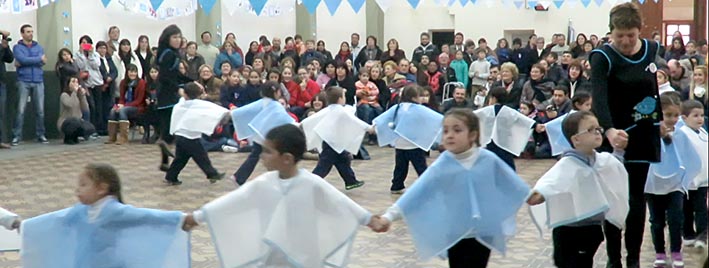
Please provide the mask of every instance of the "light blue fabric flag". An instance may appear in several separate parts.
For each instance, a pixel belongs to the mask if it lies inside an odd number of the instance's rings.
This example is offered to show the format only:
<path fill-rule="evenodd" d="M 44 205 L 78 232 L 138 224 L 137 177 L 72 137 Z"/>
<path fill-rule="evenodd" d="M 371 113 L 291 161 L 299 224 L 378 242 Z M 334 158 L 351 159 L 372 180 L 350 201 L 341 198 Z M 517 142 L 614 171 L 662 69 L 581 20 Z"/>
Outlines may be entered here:
<path fill-rule="evenodd" d="M 564 1 L 562 0 L 556 0 L 552 2 L 555 4 L 555 5 L 557 9 L 561 8 L 562 4 L 563 6 Z"/>
<path fill-rule="evenodd" d="M 364 4 L 365 2 L 365 0 L 348 0 L 348 1 L 355 13 L 359 13 L 359 12 Z"/>
<path fill-rule="evenodd" d="M 524 5 L 524 1 L 515 1 L 513 2 L 514 4 L 517 8 L 518 9 L 519 9 Z"/>
<path fill-rule="evenodd" d="M 278 126 L 294 123 L 294 119 L 288 115 L 284 108 L 277 102 L 273 100 L 265 98 L 238 108 L 232 111 L 232 120 L 239 139 L 244 139 L 255 140 L 259 142 L 263 141 L 268 131 Z"/>
<path fill-rule="evenodd" d="M 420 0 L 407 0 L 407 1 L 412 7 L 412 8 L 416 9 L 418 5 L 420 2 Z"/>
<path fill-rule="evenodd" d="M 324 0 L 325 3 L 328 10 L 333 17 L 339 6 L 342 1 L 340 0 Z"/>
<path fill-rule="evenodd" d="M 260 15 L 268 0 L 249 0 L 250 3 L 257 15 Z"/>
<path fill-rule="evenodd" d="M 310 14 L 314 14 L 316 11 L 318 5 L 320 4 L 321 0 L 303 0 L 302 3 Z"/>
<path fill-rule="evenodd" d="M 537 1 L 532 0 L 528 0 L 527 3 L 529 8 L 533 9 L 537 5 Z"/>
<path fill-rule="evenodd" d="M 671 192 L 679 190 L 686 193 L 690 183 L 700 172 L 702 163 L 700 157 L 692 146 L 691 142 L 687 136 L 683 131 L 675 131 L 672 137 L 672 142 L 668 144 L 661 140 L 661 163 L 651 163 L 648 173 L 645 188 L 645 193 L 658 194 L 667 194 Z"/>
<path fill-rule="evenodd" d="M 205 14 L 209 15 L 211 12 L 216 2 L 216 0 L 199 0 L 199 3 L 203 10 L 204 10 Z M 253 7 L 253 4 L 252 5 Z M 257 13 L 258 15 L 258 12 Z"/>
<path fill-rule="evenodd" d="M 440 114 L 428 108 L 418 104 L 408 103 L 403 103 L 394 106 L 373 120 L 377 134 L 379 146 L 394 145 L 395 141 L 400 138 L 407 140 L 423 150 L 428 151 L 437 140 L 442 130 L 443 115 Z"/>
<path fill-rule="evenodd" d="M 581 0 L 581 4 L 582 3 L 584 7 L 588 7 L 592 0 Z"/>
<path fill-rule="evenodd" d="M 104 6 L 105 7 L 106 7 L 110 4 L 111 0 L 101 0 L 101 1 Z"/>
<path fill-rule="evenodd" d="M 597 5 L 598 6 L 600 7 L 603 3 L 604 0 L 594 0 L 594 1 Z"/>
<path fill-rule="evenodd" d="M 446 257 L 448 249 L 462 239 L 473 236 L 484 245 L 505 254 L 506 248 L 506 240 L 515 234 L 515 218 L 518 210 L 526 200 L 530 190 L 527 184 L 506 164 L 491 152 L 485 149 L 479 149 L 479 155 L 472 169 L 468 170 L 459 163 L 450 152 L 444 152 L 405 193 L 395 204 L 401 209 L 419 255 L 423 261 L 435 256 Z"/>
<path fill-rule="evenodd" d="M 153 9 L 157 11 L 163 2 L 165 0 L 150 0 L 151 5 Z"/>
<path fill-rule="evenodd" d="M 554 119 L 550 121 L 545 124 L 547 136 L 548 136 L 552 151 L 552 156 L 557 156 L 564 152 L 572 149 L 572 147 L 568 140 L 565 138 L 562 129 L 562 124 L 564 120 L 567 116 L 576 111 L 572 111 L 568 113 Z"/>
<path fill-rule="evenodd" d="M 165 211 L 137 208 L 120 203 L 112 198 L 105 205 L 94 222 L 89 223 L 88 216 L 89 205 L 78 204 L 73 207 L 42 215 L 23 221 L 22 226 L 22 248 L 21 252 L 23 268 L 71 268 L 104 267 L 138 268 L 149 267 L 166 267 L 185 268 L 190 267 L 189 233 L 181 231 L 182 213 L 175 211 Z"/>

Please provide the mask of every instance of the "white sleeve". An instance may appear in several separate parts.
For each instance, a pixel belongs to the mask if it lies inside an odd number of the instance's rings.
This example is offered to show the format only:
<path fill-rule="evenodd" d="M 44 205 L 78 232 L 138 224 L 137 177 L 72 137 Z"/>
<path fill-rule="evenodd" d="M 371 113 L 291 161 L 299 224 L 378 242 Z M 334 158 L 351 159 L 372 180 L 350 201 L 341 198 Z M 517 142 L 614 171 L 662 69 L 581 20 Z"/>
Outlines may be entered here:
<path fill-rule="evenodd" d="M 205 216 L 202 210 L 200 209 L 193 212 L 193 217 L 196 222 L 200 225 L 206 225 L 206 221 Z"/>
<path fill-rule="evenodd" d="M 386 212 L 381 216 L 386 219 L 390 222 L 392 222 L 400 220 L 404 217 L 402 217 L 401 209 L 395 204 L 394 204 L 386 210 Z"/>
<path fill-rule="evenodd" d="M 4 227 L 9 230 L 13 229 L 12 228 L 12 224 L 18 219 L 19 219 L 19 216 L 9 211 L 2 208 L 0 208 L 0 225 Z"/>

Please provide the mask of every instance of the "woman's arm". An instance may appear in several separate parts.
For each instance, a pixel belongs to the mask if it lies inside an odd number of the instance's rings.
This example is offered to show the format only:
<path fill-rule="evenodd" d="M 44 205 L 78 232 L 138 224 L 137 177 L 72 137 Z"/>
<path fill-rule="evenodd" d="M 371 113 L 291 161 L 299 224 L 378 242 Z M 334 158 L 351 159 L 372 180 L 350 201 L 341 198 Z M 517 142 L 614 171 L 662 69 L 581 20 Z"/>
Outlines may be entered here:
<path fill-rule="evenodd" d="M 612 116 L 611 114 L 608 97 L 608 74 L 610 65 L 608 59 L 601 53 L 596 52 L 591 54 L 590 61 L 592 70 L 591 75 L 591 83 L 593 102 L 593 110 L 597 117 L 600 125 L 605 129 L 609 129 L 613 128 Z"/>

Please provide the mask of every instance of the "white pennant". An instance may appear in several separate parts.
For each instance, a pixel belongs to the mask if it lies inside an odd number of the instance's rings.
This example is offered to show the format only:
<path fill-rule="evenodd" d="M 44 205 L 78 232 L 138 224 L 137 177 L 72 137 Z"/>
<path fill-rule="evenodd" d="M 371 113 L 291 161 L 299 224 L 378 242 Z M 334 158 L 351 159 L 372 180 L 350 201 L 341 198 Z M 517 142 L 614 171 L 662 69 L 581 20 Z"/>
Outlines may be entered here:
<path fill-rule="evenodd" d="M 544 9 L 546 9 L 550 7 L 552 3 L 553 2 L 549 1 L 543 0 L 545 1 L 540 1 L 537 3 L 541 4 Z"/>
<path fill-rule="evenodd" d="M 376 2 L 379 6 L 382 11 L 382 12 L 386 13 L 387 9 L 388 10 L 392 3 L 392 0 L 376 0 Z"/>

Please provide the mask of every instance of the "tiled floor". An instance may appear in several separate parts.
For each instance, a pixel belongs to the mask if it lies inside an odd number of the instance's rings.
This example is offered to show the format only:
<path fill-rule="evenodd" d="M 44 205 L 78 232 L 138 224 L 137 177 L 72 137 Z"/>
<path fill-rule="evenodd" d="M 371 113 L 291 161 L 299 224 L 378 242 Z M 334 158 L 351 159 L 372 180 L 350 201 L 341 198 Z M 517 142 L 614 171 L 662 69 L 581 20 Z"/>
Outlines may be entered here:
<path fill-rule="evenodd" d="M 190 163 L 181 175 L 184 185 L 169 188 L 162 181 L 164 174 L 157 169 L 158 151 L 154 145 L 132 144 L 128 146 L 102 145 L 97 141 L 75 146 L 58 145 L 54 140 L 51 145 L 25 144 L 10 150 L 0 150 L 0 205 L 25 217 L 30 217 L 70 206 L 77 201 L 73 194 L 78 174 L 87 162 L 110 162 L 119 169 L 124 188 L 123 193 L 125 201 L 136 206 L 174 210 L 190 211 L 235 188 L 231 181 L 222 181 L 211 186 L 194 163 Z M 438 260 L 423 262 L 417 260 L 413 244 L 404 224 L 398 222 L 387 234 L 376 234 L 364 227 L 359 232 L 349 267 L 357 268 L 386 267 L 447 267 L 446 263 Z M 381 213 L 397 198 L 388 193 L 389 185 L 394 158 L 392 149 L 368 147 L 373 160 L 367 161 L 354 161 L 353 167 L 359 178 L 368 183 L 362 188 L 347 192 L 348 196 L 374 213 Z M 553 267 L 551 260 L 551 243 L 548 236 L 541 239 L 524 206 L 518 213 L 518 234 L 509 243 L 509 251 L 505 257 L 494 253 L 488 267 L 496 268 L 513 267 Z M 192 258 L 194 267 L 218 267 L 216 255 L 208 233 L 203 226 L 192 232 Z M 531 185 L 555 162 L 550 160 L 518 160 L 517 165 L 519 174 Z M 246 154 L 211 153 L 210 156 L 217 169 L 232 173 L 245 158 Z M 0 268 L 20 267 L 19 255 L 14 252 L 0 253 Z M 651 267 L 654 255 L 648 230 L 646 232 L 643 254 L 643 267 Z M 685 252 L 687 267 L 698 267 L 699 253 L 691 249 Z M 344 191 L 343 183 L 334 170 L 326 180 Z M 596 257 L 597 267 L 605 267 L 605 251 L 602 245 Z M 312 170 L 316 161 L 304 161 L 301 165 Z M 407 184 L 412 184 L 415 173 L 412 168 Z M 265 170 L 259 165 L 255 175 Z M 430 160 L 435 160 L 436 152 Z"/>

